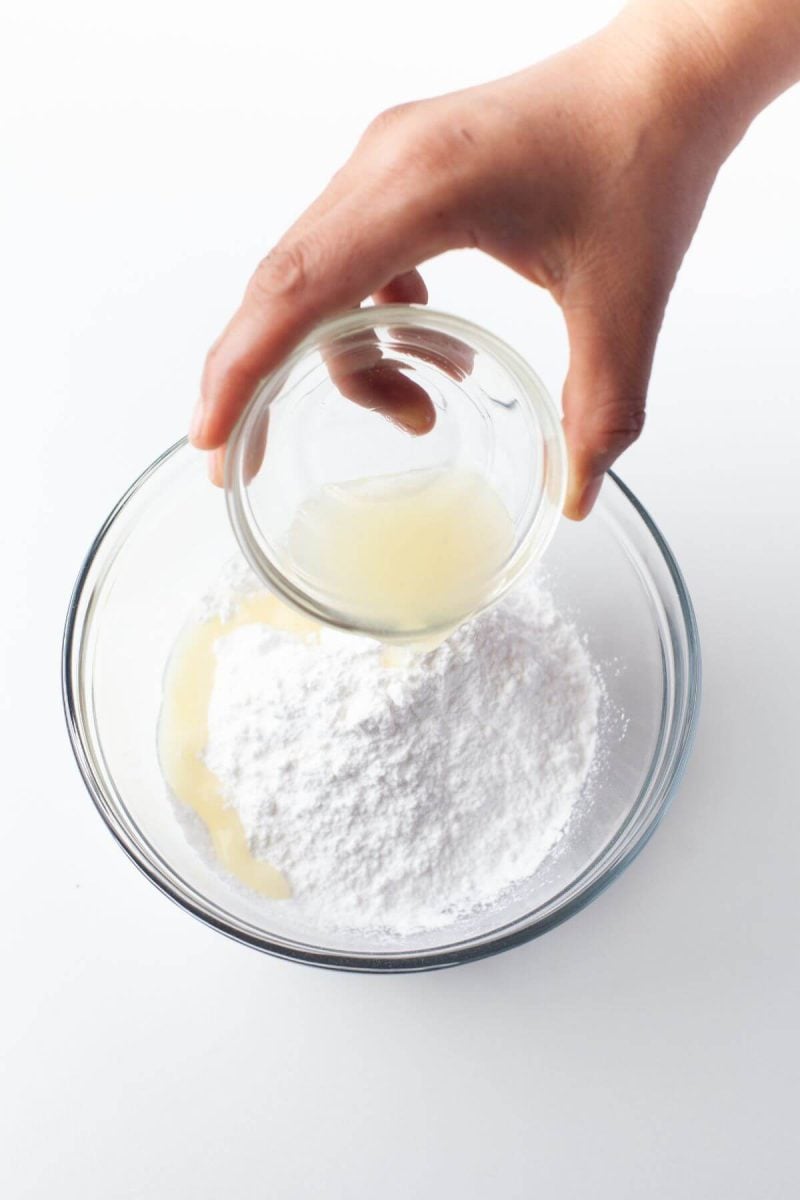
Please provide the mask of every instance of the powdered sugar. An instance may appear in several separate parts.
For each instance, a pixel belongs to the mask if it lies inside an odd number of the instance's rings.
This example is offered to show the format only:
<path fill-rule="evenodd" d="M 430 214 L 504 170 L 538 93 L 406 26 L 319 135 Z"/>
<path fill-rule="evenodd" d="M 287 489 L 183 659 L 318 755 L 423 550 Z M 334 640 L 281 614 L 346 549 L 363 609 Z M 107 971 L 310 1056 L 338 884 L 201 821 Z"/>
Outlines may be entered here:
<path fill-rule="evenodd" d="M 236 555 L 228 560 L 209 589 L 201 598 L 193 615 L 194 619 L 199 622 L 218 617 L 225 621 L 231 618 L 239 605 L 247 596 L 256 592 L 261 587 L 258 578 L 244 558 Z"/>
<path fill-rule="evenodd" d="M 253 852 L 274 864 L 288 877 L 296 902 L 319 927 L 387 930 L 399 934 L 437 927 L 498 899 L 509 887 L 531 875 L 556 843 L 589 776 L 595 750 L 600 692 L 591 661 L 574 627 L 559 615 L 545 589 L 529 582 L 489 611 L 465 624 L 437 649 L 402 666 L 384 666 L 381 648 L 370 641 L 324 630 L 317 644 L 260 624 L 241 627 L 218 639 L 216 672 L 209 710 L 206 764 L 215 773 L 226 801 L 238 810 Z M 228 610 L 247 587 L 246 575 L 228 578 L 206 604 Z"/>

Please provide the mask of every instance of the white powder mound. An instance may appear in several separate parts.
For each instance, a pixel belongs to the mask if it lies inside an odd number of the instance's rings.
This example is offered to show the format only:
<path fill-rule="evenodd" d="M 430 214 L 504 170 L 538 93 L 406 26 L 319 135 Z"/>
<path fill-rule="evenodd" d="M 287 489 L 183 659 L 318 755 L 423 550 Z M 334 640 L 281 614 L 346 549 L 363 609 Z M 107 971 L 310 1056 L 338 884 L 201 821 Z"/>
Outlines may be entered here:
<path fill-rule="evenodd" d="M 225 621 L 231 618 L 240 604 L 247 596 L 256 592 L 262 587 L 257 576 L 244 558 L 237 556 L 228 560 L 210 588 L 201 598 L 193 615 L 195 620 L 199 622 L 218 617 Z"/>
<path fill-rule="evenodd" d="M 440 648 L 401 667 L 383 666 L 381 648 L 371 641 L 325 631 L 315 645 L 262 625 L 245 626 L 219 639 L 205 762 L 218 778 L 226 802 L 237 809 L 254 853 L 276 865 L 289 879 L 295 900 L 318 926 L 405 933 L 435 928 L 494 901 L 513 884 L 531 875 L 558 839 L 587 780 L 595 751 L 600 693 L 589 656 L 574 627 L 557 613 L 546 591 L 529 584 L 486 613 L 461 626 Z"/>

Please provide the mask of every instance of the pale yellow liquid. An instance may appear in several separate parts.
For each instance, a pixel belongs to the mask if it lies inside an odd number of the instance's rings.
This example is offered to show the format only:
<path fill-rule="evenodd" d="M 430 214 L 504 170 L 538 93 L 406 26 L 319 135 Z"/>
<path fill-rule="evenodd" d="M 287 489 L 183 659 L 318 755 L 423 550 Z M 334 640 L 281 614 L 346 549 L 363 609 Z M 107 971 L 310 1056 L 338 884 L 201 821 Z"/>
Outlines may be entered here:
<path fill-rule="evenodd" d="M 159 753 L 163 774 L 174 795 L 198 814 L 209 834 L 215 854 L 221 866 L 251 889 L 273 899 L 287 898 L 291 894 L 288 883 L 280 871 L 251 853 L 239 816 L 234 809 L 225 805 L 216 777 L 202 762 L 208 735 L 208 712 L 215 671 L 214 644 L 218 638 L 247 624 L 264 623 L 310 638 L 317 636 L 318 626 L 284 606 L 274 597 L 265 592 L 245 599 L 231 619 L 225 622 L 217 618 L 188 628 L 178 640 L 167 668 L 159 727 Z"/>
<path fill-rule="evenodd" d="M 481 605 L 493 580 L 513 550 L 514 530 L 508 511 L 490 484 L 479 473 L 461 470 L 428 470 L 327 485 L 299 508 L 289 531 L 289 553 L 299 579 L 314 595 L 348 615 L 356 623 L 392 636 L 405 635 L 423 642 L 428 631 L 441 636 Z"/>

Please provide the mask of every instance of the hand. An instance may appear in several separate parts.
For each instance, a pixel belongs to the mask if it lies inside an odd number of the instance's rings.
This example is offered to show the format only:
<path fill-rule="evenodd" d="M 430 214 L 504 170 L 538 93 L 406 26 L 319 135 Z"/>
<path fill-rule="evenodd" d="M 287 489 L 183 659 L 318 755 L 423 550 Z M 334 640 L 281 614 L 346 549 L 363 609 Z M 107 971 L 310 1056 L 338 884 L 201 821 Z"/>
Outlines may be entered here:
<path fill-rule="evenodd" d="M 565 510 L 573 518 L 585 517 L 595 501 L 606 469 L 641 432 L 653 353 L 668 296 L 718 168 L 741 130 L 730 131 L 705 81 L 718 79 L 719 44 L 688 7 L 682 18 L 690 28 L 654 39 L 652 22 L 629 10 L 603 32 L 550 60 L 500 81 L 389 110 L 371 124 L 351 157 L 322 194 L 258 266 L 239 309 L 208 355 L 192 431 L 193 444 L 205 449 L 221 448 L 259 380 L 322 318 L 373 296 L 378 302 L 425 302 L 426 290 L 417 265 L 454 247 L 478 247 L 550 292 L 565 314 L 571 360 L 563 394 L 564 424 L 570 454 L 570 484 Z M 394 419 L 425 432 L 418 400 L 400 391 L 390 402 Z M 222 450 L 216 449 L 211 476 L 220 475 Z"/>

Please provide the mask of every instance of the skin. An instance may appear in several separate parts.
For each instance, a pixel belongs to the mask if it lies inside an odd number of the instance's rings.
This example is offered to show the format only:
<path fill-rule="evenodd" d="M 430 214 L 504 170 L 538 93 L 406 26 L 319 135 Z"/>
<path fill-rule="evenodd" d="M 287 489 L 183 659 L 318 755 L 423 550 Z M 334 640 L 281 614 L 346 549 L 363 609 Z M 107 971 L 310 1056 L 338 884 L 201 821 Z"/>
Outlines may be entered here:
<path fill-rule="evenodd" d="M 210 474 L 220 483 L 225 441 L 260 379 L 322 318 L 372 297 L 378 302 L 426 302 L 428 292 L 416 267 L 445 250 L 470 246 L 491 255 L 551 294 L 564 313 L 571 357 L 563 392 L 564 425 L 570 456 L 570 480 L 565 513 L 578 520 L 591 511 L 607 468 L 641 433 L 653 356 L 669 294 L 719 168 L 759 111 L 800 76 L 800 0 L 643 0 L 627 6 L 607 28 L 555 57 L 499 81 L 390 109 L 371 123 L 347 163 L 256 269 L 239 308 L 208 354 L 190 436 L 196 447 L 211 451 Z M 371 404 L 414 433 L 425 434 L 433 417 L 426 397 L 406 388 L 388 366 L 375 364 L 340 388 L 356 402 Z"/>

